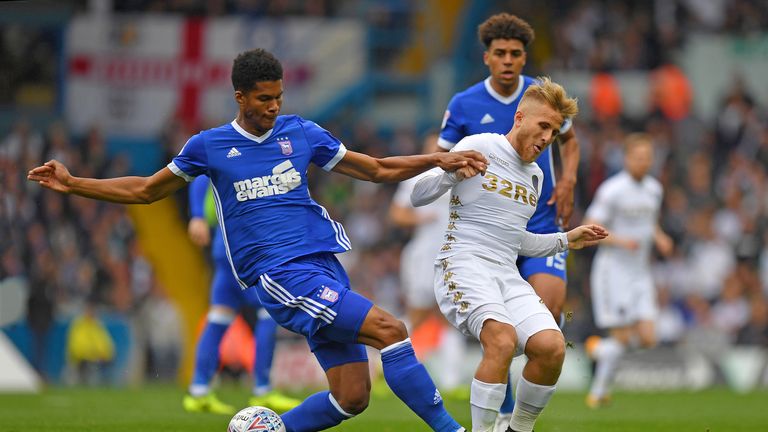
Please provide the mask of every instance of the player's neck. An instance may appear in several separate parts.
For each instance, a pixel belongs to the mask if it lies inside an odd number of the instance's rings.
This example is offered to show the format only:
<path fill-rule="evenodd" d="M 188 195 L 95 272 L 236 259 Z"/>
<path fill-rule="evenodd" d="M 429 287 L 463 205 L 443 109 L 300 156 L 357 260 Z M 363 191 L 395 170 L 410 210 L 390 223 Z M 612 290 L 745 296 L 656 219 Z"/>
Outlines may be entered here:
<path fill-rule="evenodd" d="M 506 85 L 502 85 L 492 78 L 489 80 L 492 89 L 501 96 L 507 98 L 514 94 L 517 89 L 519 84 L 519 80 L 514 80 L 514 83 L 508 86 Z"/>
<path fill-rule="evenodd" d="M 249 133 L 257 137 L 263 136 L 269 130 L 263 130 L 257 127 L 250 124 L 244 119 L 242 115 L 238 114 L 235 120 L 238 125 L 244 130 Z"/>

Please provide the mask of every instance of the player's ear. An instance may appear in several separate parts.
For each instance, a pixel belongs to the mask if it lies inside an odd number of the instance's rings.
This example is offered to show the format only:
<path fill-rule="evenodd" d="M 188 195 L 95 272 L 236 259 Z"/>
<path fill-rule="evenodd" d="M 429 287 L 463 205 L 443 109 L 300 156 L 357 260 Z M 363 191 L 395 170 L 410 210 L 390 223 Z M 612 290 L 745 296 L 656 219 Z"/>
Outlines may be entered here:
<path fill-rule="evenodd" d="M 521 125 L 521 121 L 524 116 L 522 112 L 523 111 L 517 110 L 514 117 L 514 123 L 513 127 L 518 127 Z"/>
<path fill-rule="evenodd" d="M 490 54 L 487 48 L 483 53 L 483 61 L 486 66 L 490 65 L 489 64 L 489 60 Z"/>
<path fill-rule="evenodd" d="M 238 105 L 244 105 L 245 103 L 245 96 L 243 92 L 239 90 L 236 90 L 234 94 L 234 98 Z"/>

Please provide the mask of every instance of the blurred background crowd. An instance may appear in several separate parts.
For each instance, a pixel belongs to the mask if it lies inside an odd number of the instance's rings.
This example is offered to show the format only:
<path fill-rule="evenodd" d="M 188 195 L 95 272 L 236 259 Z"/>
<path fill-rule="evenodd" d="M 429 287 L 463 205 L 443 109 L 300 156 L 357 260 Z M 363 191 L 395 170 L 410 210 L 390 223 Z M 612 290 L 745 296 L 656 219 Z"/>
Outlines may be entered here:
<path fill-rule="evenodd" d="M 471 7 L 451 28 L 435 30 L 430 37 L 448 40 L 411 57 L 436 2 L 382 1 L 198 0 L 138 0 L 116 2 L 76 1 L 32 19 L 29 10 L 20 9 L 0 20 L 0 136 L 0 281 L 4 288 L 22 284 L 27 295 L 24 320 L 31 332 L 31 362 L 45 376 L 53 372 L 44 363 L 57 323 L 96 313 L 109 328 L 111 318 L 130 322 L 135 344 L 141 347 L 138 373 L 173 378 L 181 354 L 179 317 L 142 249 L 126 207 L 50 193 L 25 180 L 27 170 L 53 157 L 66 163 L 75 175 L 102 177 L 151 172 L 163 166 L 199 128 L 227 121 L 235 110 L 192 124 L 169 114 L 162 131 L 154 137 L 150 166 L 136 166 L 136 157 L 111 140 L 108 125 L 95 123 L 84 131 L 71 127 L 62 104 L 68 77 L 52 59 L 63 54 L 58 20 L 80 14 L 151 13 L 201 17 L 244 16 L 254 20 L 305 17 L 358 20 L 365 28 L 366 81 L 384 84 L 367 92 L 370 105 L 391 106 L 387 94 L 419 92 L 434 75 L 424 63 L 438 63 L 452 71 L 440 103 L 425 104 L 402 97 L 394 104 L 415 104 L 425 117 L 408 122 L 388 122 L 358 113 L 353 103 L 319 118 L 322 124 L 352 149 L 378 156 L 419 153 L 424 134 L 437 129 L 448 96 L 487 76 L 475 34 L 476 25 L 493 12 L 508 11 L 529 20 L 536 32 L 524 74 L 550 74 L 571 90 L 569 76 L 589 77 L 573 83 L 583 113 L 574 122 L 582 151 L 573 224 L 578 224 L 599 183 L 622 168 L 622 136 L 640 130 L 652 134 L 657 151 L 653 173 L 665 186 L 661 225 L 675 240 L 675 256 L 656 260 L 654 268 L 662 313 L 658 325 L 659 339 L 668 346 L 692 344 L 710 348 L 737 345 L 768 346 L 768 99 L 738 68 L 730 69 L 711 109 L 697 109 L 698 88 L 681 58 L 693 36 L 713 35 L 719 38 L 764 38 L 768 22 L 768 2 L 749 0 L 564 1 L 554 0 L 531 2 L 489 1 L 481 11 Z M 404 311 L 399 283 L 399 254 L 410 233 L 396 227 L 386 216 L 396 185 L 367 184 L 340 175 L 311 173 L 313 195 L 346 227 L 355 249 L 341 257 L 355 288 L 396 314 Z M 592 251 L 570 254 L 568 265 L 569 286 L 567 310 L 573 315 L 565 330 L 567 339 L 579 343 L 595 332 L 591 316 L 589 274 Z M 626 96 L 627 75 L 649 83 L 629 95 L 642 94 L 642 105 Z M 114 361 L 107 348 L 105 353 L 78 353 L 78 357 Z M 179 216 L 186 219 L 185 194 L 178 194 Z"/>

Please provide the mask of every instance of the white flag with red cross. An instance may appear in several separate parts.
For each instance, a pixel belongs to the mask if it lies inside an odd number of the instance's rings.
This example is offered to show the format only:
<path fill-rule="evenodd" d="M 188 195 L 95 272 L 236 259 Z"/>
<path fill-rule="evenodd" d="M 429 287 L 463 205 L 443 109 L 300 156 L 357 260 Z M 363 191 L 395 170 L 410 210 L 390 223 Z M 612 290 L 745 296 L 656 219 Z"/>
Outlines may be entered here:
<path fill-rule="evenodd" d="M 160 15 L 118 15 L 111 18 L 84 16 L 73 19 L 67 31 L 66 117 L 75 131 L 83 131 L 93 125 L 99 125 L 107 134 L 130 136 L 155 136 L 172 120 L 180 120 L 194 128 L 207 127 L 230 121 L 237 112 L 230 77 L 232 61 L 238 53 L 258 47 L 272 51 L 283 62 L 285 94 L 283 113 L 301 113 L 317 109 L 345 87 L 359 80 L 364 71 L 363 27 L 355 21 L 334 22 L 320 19 L 250 20 L 239 18 L 200 19 Z"/>

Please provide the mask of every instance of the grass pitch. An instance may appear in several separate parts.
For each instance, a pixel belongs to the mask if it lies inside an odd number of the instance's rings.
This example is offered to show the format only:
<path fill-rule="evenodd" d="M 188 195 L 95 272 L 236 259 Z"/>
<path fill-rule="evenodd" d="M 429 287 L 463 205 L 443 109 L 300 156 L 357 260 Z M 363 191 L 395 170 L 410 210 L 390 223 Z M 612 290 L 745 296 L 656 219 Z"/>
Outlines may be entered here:
<path fill-rule="evenodd" d="M 121 432 L 126 431 L 225 431 L 230 418 L 209 414 L 188 414 L 180 407 L 183 390 L 172 386 L 150 386 L 139 389 L 86 389 L 50 388 L 38 395 L 0 394 L 0 432 L 56 431 L 69 432 L 100 431 Z M 706 432 L 768 431 L 768 391 L 764 390 L 744 395 L 719 389 L 700 392 L 628 393 L 615 395 L 613 407 L 591 411 L 583 405 L 584 394 L 557 393 L 537 423 L 536 432 L 644 431 L 663 432 L 693 431 Z M 387 390 L 374 393 L 368 411 L 334 429 L 338 431 L 378 431 L 405 432 L 430 430 Z M 467 428 L 470 422 L 468 401 L 447 400 L 448 409 Z M 233 387 L 223 389 L 218 393 L 222 399 L 231 403 L 246 403 L 248 390 Z"/>

